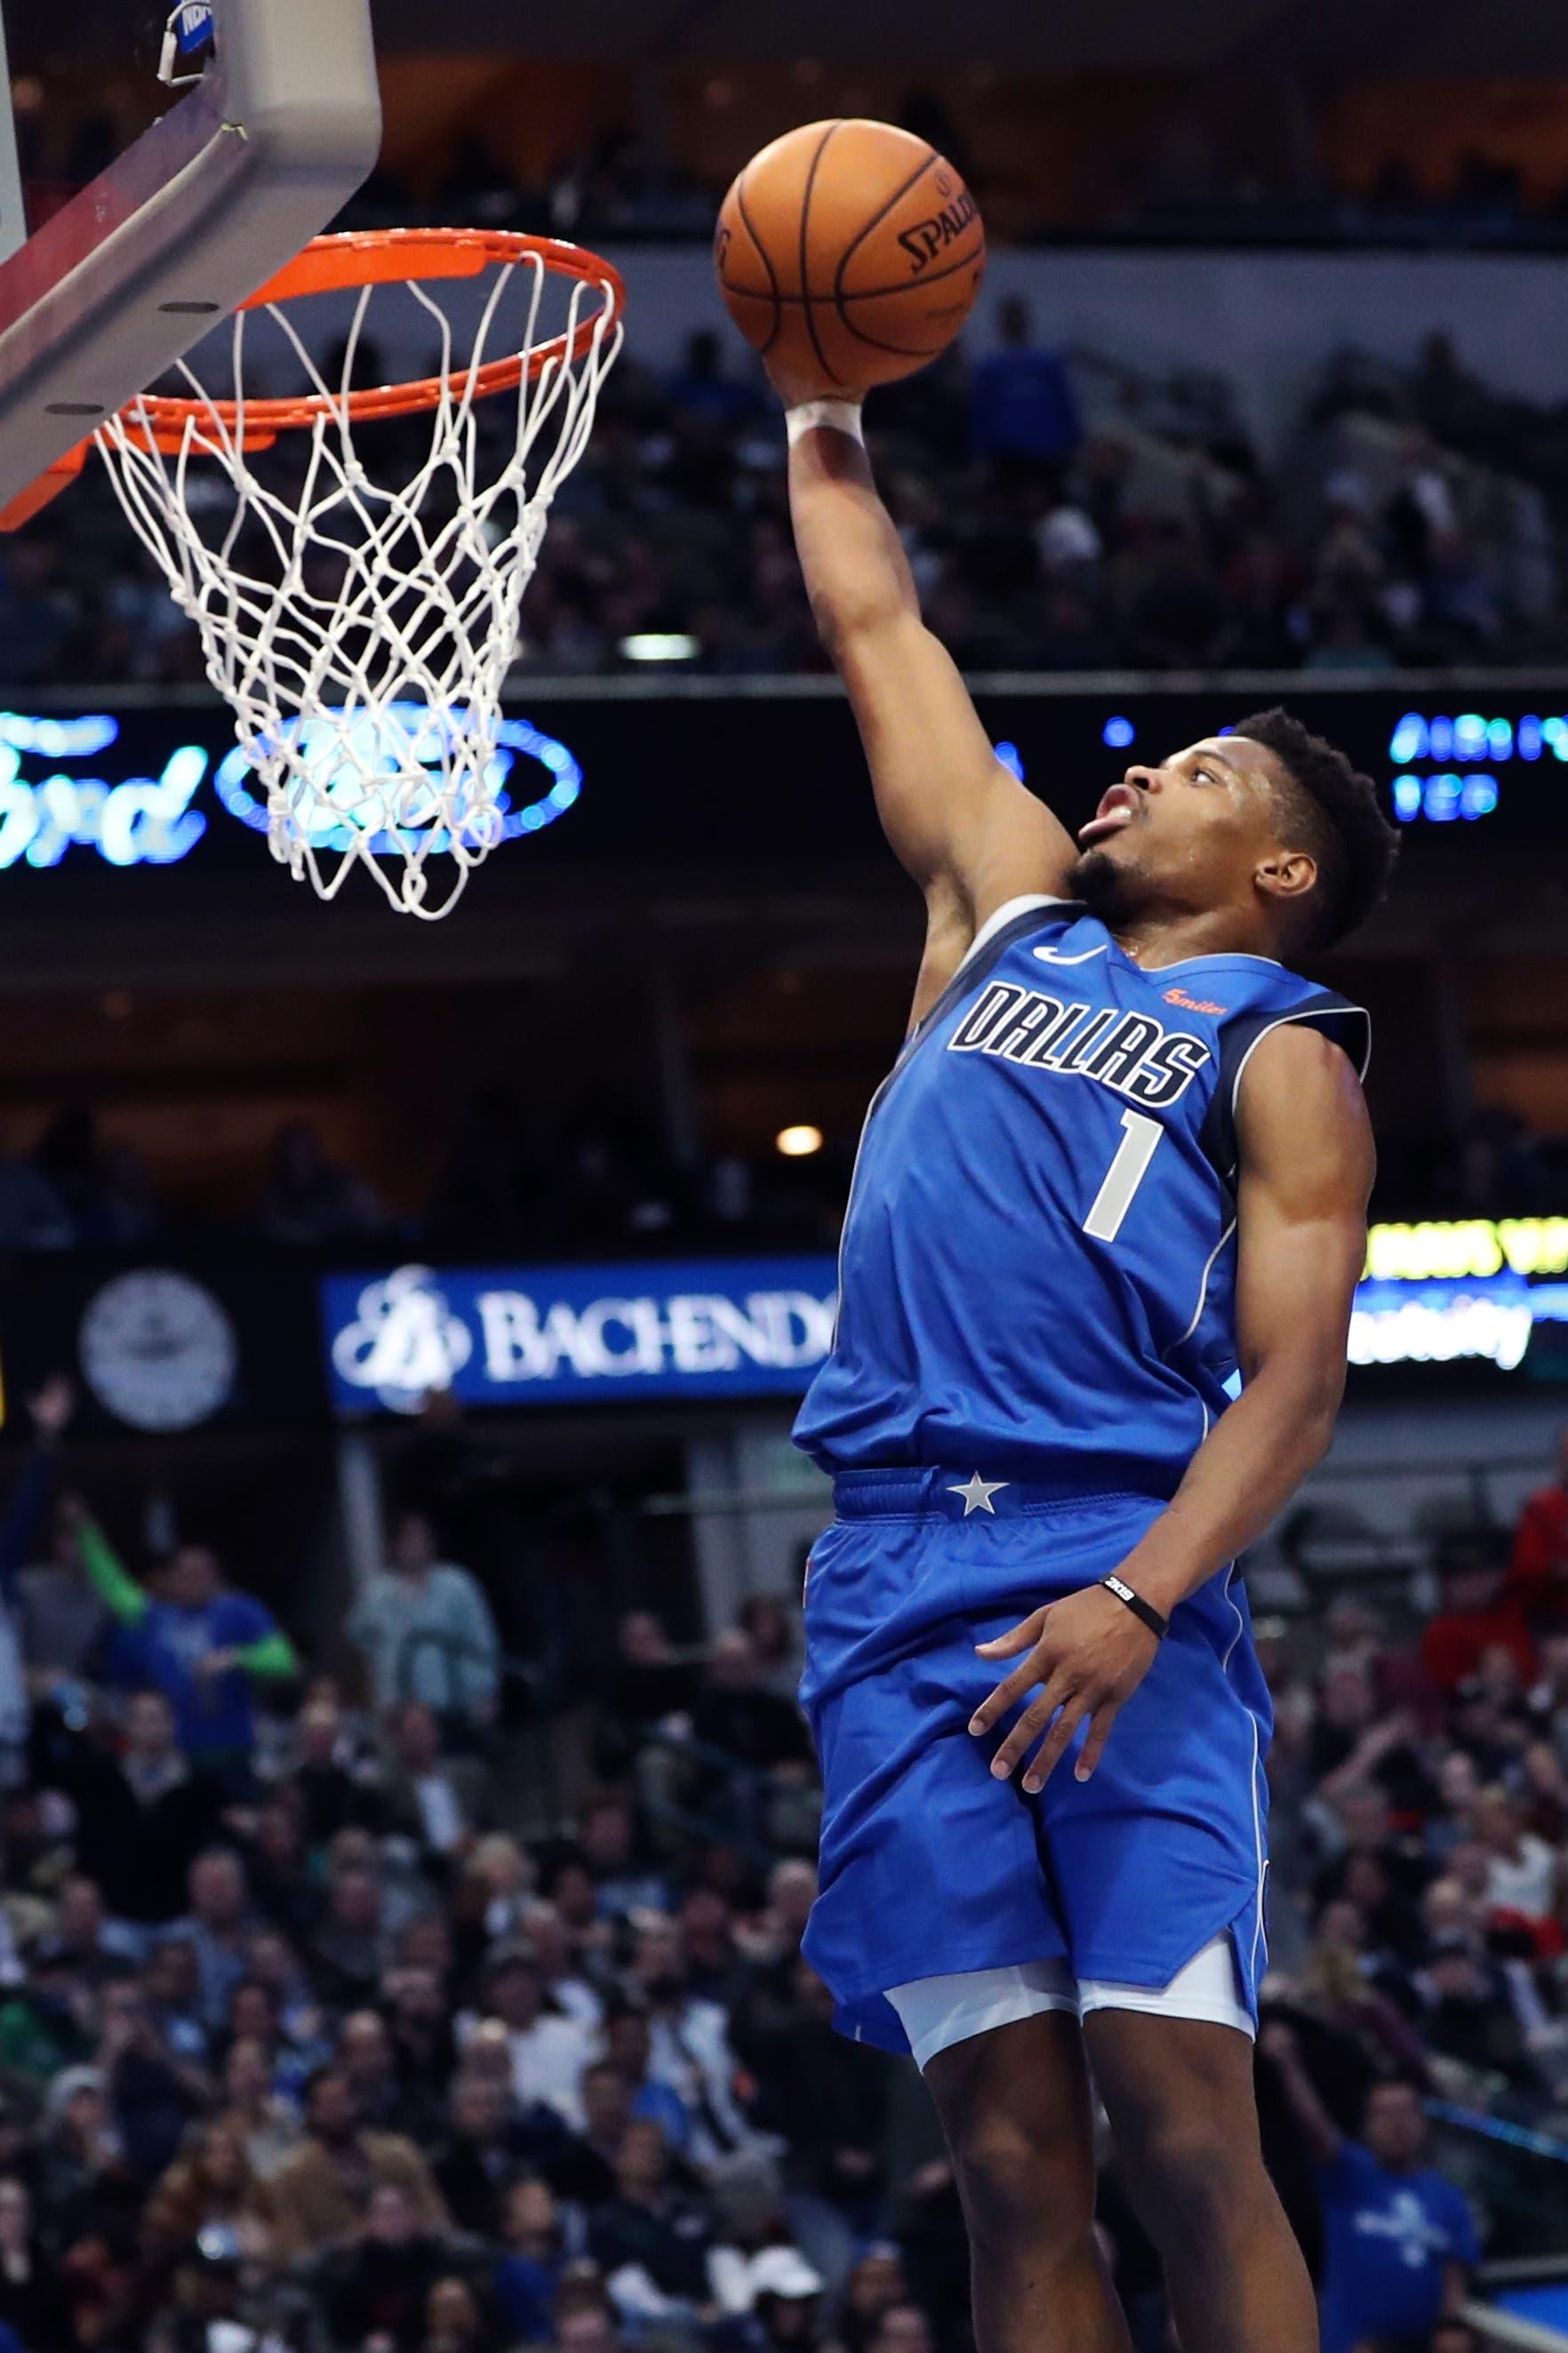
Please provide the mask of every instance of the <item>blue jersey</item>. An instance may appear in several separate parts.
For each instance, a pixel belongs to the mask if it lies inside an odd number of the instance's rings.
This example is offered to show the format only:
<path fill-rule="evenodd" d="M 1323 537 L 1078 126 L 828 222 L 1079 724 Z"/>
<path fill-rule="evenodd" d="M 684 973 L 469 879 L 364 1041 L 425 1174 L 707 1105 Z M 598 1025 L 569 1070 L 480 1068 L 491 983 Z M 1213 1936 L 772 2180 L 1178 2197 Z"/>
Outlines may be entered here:
<path fill-rule="evenodd" d="M 1237 1094 L 1250 1050 L 1280 1023 L 1308 1023 L 1337 1040 L 1364 1071 L 1370 1032 L 1365 1012 L 1267 959 L 1244 954 L 1199 956 L 1146 971 L 1077 902 L 1029 898 L 999 910 L 873 1100 L 862 1142 L 841 1245 L 839 1318 L 834 1350 L 804 1402 L 795 1438 L 826 1470 L 957 1463 L 1104 1481 L 1107 1488 L 1168 1494 L 1236 1388 Z"/>

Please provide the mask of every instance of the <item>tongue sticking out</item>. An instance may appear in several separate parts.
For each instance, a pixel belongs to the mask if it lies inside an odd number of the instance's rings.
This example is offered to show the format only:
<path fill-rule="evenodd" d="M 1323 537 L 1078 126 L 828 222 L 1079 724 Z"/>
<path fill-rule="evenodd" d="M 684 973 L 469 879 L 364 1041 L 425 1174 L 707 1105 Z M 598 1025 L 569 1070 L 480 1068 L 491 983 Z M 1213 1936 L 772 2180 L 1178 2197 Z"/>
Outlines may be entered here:
<path fill-rule="evenodd" d="M 1120 804 L 1091 818 L 1079 831 L 1079 840 L 1085 843 L 1104 839 L 1131 824 L 1134 817 L 1133 807 Z"/>

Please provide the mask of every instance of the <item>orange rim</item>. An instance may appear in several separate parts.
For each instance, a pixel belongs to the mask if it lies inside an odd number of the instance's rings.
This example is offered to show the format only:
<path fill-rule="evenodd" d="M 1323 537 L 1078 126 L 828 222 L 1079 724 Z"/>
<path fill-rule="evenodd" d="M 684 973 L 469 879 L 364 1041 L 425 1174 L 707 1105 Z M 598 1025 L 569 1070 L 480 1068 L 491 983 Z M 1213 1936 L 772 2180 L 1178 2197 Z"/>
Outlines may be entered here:
<path fill-rule="evenodd" d="M 356 290 L 377 284 L 478 277 L 486 269 L 537 259 L 550 270 L 603 290 L 610 327 L 625 310 L 625 283 L 613 266 L 585 248 L 548 237 L 498 231 L 418 228 L 350 233 L 317 238 L 239 307 L 247 311 L 321 293 Z M 129 428 L 149 426 L 159 447 L 180 446 L 188 425 L 215 419 L 250 448 L 265 448 L 282 431 L 308 428 L 323 417 L 363 420 L 407 416 L 437 408 L 451 390 L 478 399 L 511 390 L 552 364 L 568 364 L 584 356 L 602 332 L 602 312 L 595 312 L 571 332 L 563 331 L 531 351 L 486 363 L 466 376 L 433 377 L 349 393 L 346 398 L 320 395 L 243 402 L 145 396 L 120 413 Z"/>

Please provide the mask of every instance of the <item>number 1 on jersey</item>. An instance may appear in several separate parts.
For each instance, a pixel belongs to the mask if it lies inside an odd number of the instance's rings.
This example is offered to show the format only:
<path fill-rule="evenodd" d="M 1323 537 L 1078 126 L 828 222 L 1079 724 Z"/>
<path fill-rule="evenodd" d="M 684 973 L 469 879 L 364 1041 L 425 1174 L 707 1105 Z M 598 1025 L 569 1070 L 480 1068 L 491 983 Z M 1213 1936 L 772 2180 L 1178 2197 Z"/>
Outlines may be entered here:
<path fill-rule="evenodd" d="M 1159 1122 L 1132 1110 L 1125 1110 L 1121 1119 L 1124 1134 L 1082 1228 L 1091 1237 L 1109 1242 L 1115 1240 L 1164 1131 Z"/>

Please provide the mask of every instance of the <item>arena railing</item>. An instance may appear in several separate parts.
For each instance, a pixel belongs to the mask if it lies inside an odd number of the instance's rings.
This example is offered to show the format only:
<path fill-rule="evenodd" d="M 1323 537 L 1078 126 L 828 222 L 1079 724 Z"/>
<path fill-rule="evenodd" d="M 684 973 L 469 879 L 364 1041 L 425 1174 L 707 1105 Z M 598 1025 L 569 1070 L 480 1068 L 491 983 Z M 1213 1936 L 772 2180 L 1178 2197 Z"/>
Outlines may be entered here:
<path fill-rule="evenodd" d="M 1568 2274 L 1568 2142 L 1507 2116 L 1478 2109 L 1442 2097 L 1427 2100 L 1441 2169 L 1470 2196 L 1490 2220 L 1489 2239 L 1501 2252 L 1486 2276 L 1495 2284 L 1563 2278 Z"/>

